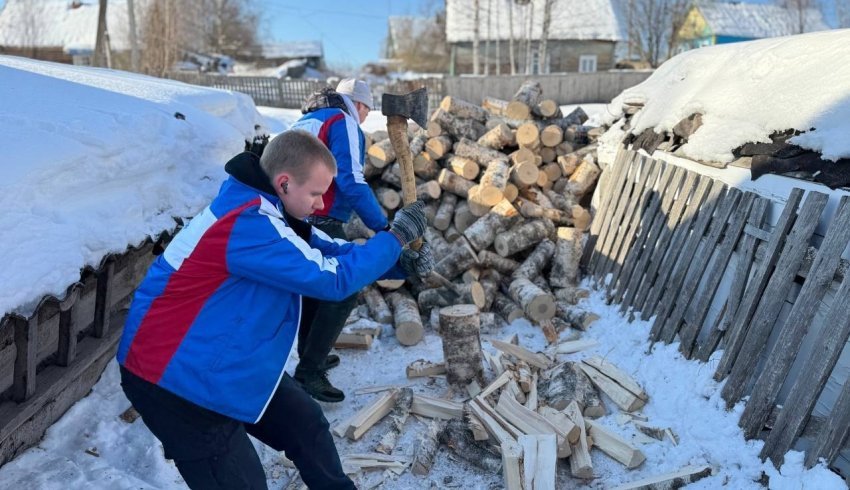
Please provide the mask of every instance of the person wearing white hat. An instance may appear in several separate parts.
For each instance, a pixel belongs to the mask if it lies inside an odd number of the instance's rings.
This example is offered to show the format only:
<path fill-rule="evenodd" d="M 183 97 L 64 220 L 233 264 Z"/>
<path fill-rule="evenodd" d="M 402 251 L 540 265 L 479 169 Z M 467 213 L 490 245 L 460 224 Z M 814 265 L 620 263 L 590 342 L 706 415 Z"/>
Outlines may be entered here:
<path fill-rule="evenodd" d="M 335 90 L 329 87 L 310 95 L 302 106 L 303 117 L 290 128 L 308 131 L 319 138 L 330 150 L 337 162 L 338 172 L 331 186 L 323 196 L 324 207 L 308 217 L 307 221 L 331 237 L 345 239 L 343 224 L 350 220 L 352 212 L 356 212 L 366 226 L 377 232 L 387 229 L 387 220 L 381 207 L 363 175 L 363 165 L 366 157 L 365 136 L 359 125 L 364 121 L 374 104 L 369 85 L 361 80 L 347 78 L 340 81 Z M 326 402 L 342 402 L 345 394 L 328 381 L 327 371 L 339 365 L 339 356 L 329 354 L 357 300 L 355 294 L 338 302 L 310 300 L 305 303 L 305 310 L 316 311 L 314 320 L 300 328 L 298 343 L 299 363 L 293 376 L 313 398 Z"/>

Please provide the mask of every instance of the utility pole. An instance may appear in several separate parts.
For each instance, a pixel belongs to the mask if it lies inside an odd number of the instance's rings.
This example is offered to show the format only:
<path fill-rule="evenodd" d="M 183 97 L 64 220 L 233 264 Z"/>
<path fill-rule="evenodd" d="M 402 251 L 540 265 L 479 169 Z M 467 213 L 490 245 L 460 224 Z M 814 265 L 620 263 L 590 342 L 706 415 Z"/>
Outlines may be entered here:
<path fill-rule="evenodd" d="M 107 28 L 106 24 L 107 0 L 99 0 L 99 10 L 95 48 L 92 65 L 101 67 L 106 65 L 106 61 L 105 50 L 107 49 L 106 38 L 106 32 Z"/>
<path fill-rule="evenodd" d="M 137 35 L 137 30 L 134 5 L 134 0 L 127 0 L 128 17 L 129 27 L 129 39 L 131 47 L 131 69 L 135 72 L 139 72 L 139 53 Z"/>

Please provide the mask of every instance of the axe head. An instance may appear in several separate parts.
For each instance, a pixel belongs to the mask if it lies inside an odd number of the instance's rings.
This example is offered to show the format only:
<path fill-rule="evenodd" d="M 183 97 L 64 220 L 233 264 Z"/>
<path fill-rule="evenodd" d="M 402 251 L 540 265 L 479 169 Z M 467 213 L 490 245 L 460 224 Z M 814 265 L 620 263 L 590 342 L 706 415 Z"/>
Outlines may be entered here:
<path fill-rule="evenodd" d="M 382 96 L 382 114 L 386 116 L 398 116 L 413 120 L 422 128 L 426 128 L 427 120 L 428 106 L 427 89 L 423 87 L 407 94 L 400 95 L 384 93 Z"/>

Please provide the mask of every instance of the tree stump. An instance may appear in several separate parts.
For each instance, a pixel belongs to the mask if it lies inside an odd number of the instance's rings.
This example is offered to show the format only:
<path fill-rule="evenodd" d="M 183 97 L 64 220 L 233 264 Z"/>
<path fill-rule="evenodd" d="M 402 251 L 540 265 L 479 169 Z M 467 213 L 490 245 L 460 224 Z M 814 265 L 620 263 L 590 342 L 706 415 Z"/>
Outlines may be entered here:
<path fill-rule="evenodd" d="M 424 329 L 416 302 L 409 294 L 395 291 L 387 295 L 387 300 L 392 306 L 394 318 L 394 324 L 396 336 L 398 340 L 402 345 L 409 346 L 415 345 L 422 340 L 424 333 Z"/>
<path fill-rule="evenodd" d="M 483 374 L 482 355 L 479 334 L 480 327 L 479 310 L 475 305 L 465 305 L 461 304 L 443 308 L 439 311 L 440 323 L 440 335 L 442 339 L 443 350 L 447 373 L 447 381 L 456 388 L 462 390 L 471 382 L 476 381 L 483 386 Z"/>

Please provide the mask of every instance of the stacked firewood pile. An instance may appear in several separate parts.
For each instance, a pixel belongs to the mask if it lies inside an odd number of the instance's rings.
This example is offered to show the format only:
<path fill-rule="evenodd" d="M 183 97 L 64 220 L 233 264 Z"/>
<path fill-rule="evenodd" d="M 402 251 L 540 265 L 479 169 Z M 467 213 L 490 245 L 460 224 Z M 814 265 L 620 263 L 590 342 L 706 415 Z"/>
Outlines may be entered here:
<path fill-rule="evenodd" d="M 591 220 L 586 207 L 600 172 L 590 138 L 594 133 L 582 124 L 588 117 L 580 108 L 564 117 L 554 101 L 543 99 L 539 83 L 530 80 L 521 86 L 511 102 L 485 98 L 483 107 L 447 96 L 431 117 L 428 126 L 411 132 L 410 146 L 413 153 L 418 197 L 427 201 L 429 228 L 425 236 L 437 261 L 436 272 L 454 283 L 451 288 L 434 282 L 380 282 L 380 288 L 368 288 L 362 296 L 374 321 L 393 323 L 399 343 L 414 346 L 422 337 L 425 325 L 438 308 L 456 304 L 473 304 L 480 310 L 484 329 L 523 317 L 543 328 L 549 342 L 555 342 L 559 330 L 567 326 L 581 326 L 585 314 L 570 307 L 585 293 L 576 288 L 583 235 Z M 386 134 L 374 134 L 364 172 L 380 202 L 390 215 L 401 206 L 399 166 Z M 362 323 L 347 329 L 340 345 L 368 347 L 373 335 L 372 325 Z M 348 224 L 345 231 L 350 239 L 366 238 L 372 234 L 357 218 Z"/>

